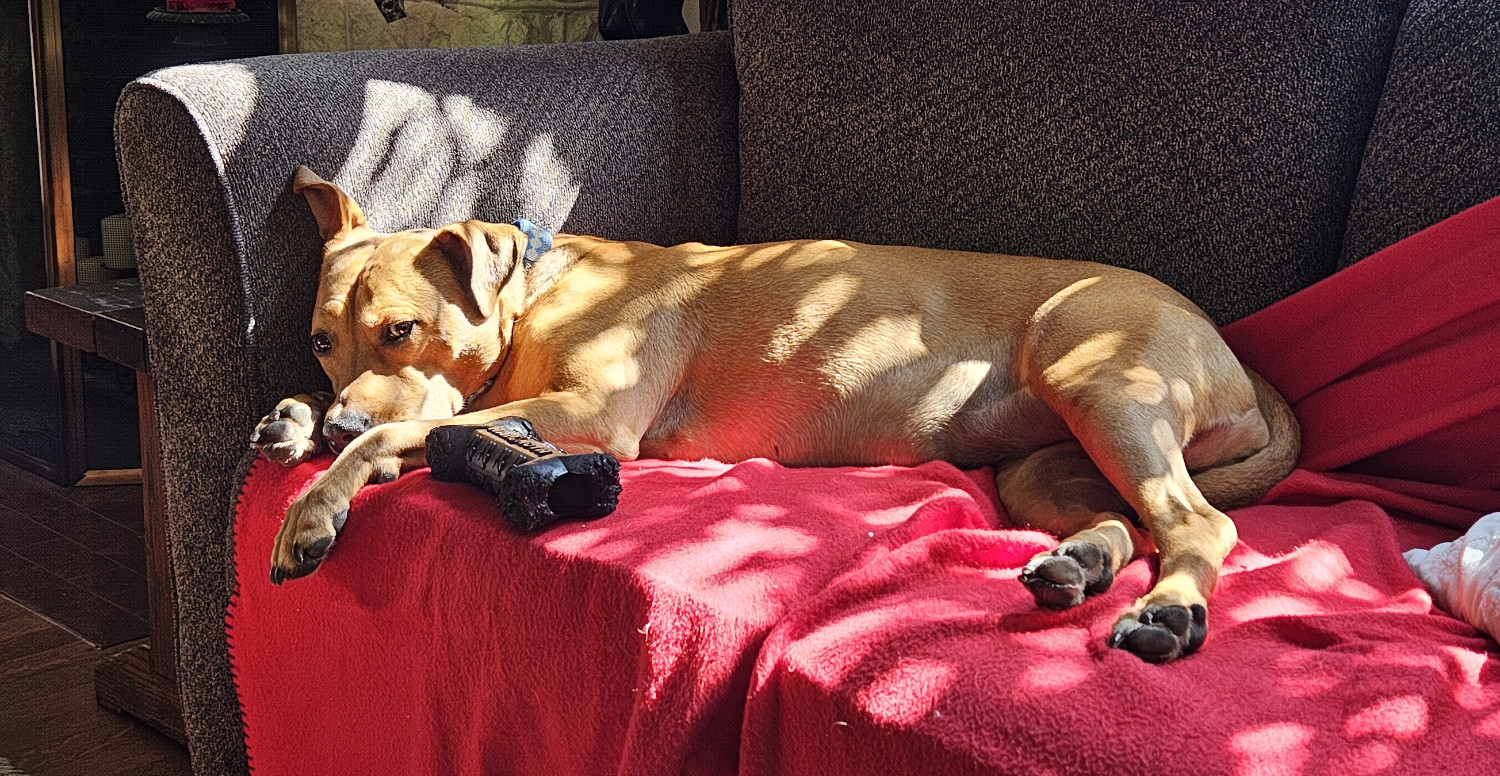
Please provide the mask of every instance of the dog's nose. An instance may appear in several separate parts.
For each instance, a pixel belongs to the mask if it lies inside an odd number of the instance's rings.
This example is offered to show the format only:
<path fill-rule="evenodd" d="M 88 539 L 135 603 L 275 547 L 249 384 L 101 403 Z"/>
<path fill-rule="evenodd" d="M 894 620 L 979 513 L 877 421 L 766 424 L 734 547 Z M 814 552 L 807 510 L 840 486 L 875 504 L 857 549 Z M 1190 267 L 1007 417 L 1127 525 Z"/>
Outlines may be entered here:
<path fill-rule="evenodd" d="M 372 426 L 370 415 L 363 412 L 353 411 L 345 411 L 336 414 L 330 413 L 329 419 L 325 420 L 323 431 L 325 438 L 330 446 L 337 452 L 341 451 Z"/>

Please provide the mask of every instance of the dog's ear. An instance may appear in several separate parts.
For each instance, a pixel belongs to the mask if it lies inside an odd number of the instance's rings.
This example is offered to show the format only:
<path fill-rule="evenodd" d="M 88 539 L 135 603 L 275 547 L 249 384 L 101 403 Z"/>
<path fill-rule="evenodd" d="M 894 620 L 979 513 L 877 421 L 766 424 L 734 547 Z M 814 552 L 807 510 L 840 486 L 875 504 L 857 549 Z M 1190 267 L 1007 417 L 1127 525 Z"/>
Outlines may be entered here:
<path fill-rule="evenodd" d="M 366 216 L 357 203 L 335 184 L 325 180 L 304 165 L 297 165 L 292 185 L 293 191 L 302 195 L 308 203 L 316 220 L 322 239 L 326 242 L 353 229 L 367 225 Z"/>
<path fill-rule="evenodd" d="M 497 314 L 508 283 L 520 266 L 526 237 L 520 230 L 512 226 L 486 223 L 477 219 L 450 225 L 437 232 L 431 243 L 446 259 L 465 294 L 467 305 L 481 318 L 487 319 Z"/>

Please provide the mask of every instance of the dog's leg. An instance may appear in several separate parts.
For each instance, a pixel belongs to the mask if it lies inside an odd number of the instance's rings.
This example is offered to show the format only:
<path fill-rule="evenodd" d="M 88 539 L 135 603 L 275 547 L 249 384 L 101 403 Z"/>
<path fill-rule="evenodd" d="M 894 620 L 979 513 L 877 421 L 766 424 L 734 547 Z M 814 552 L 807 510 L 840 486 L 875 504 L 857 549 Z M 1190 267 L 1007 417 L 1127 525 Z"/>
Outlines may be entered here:
<path fill-rule="evenodd" d="M 629 429 L 604 422 L 601 403 L 570 393 L 553 393 L 443 420 L 398 422 L 377 426 L 354 440 L 315 484 L 291 505 L 275 541 L 271 559 L 271 581 L 276 584 L 310 574 L 324 561 L 347 517 L 350 502 L 365 484 L 394 480 L 403 469 L 425 465 L 425 440 L 429 431 L 443 424 L 484 424 L 507 416 L 521 417 L 531 421 L 545 440 L 567 445 L 570 453 L 587 449 L 608 452 L 626 460 L 635 458 L 639 436 L 632 441 Z"/>
<path fill-rule="evenodd" d="M 1001 501 L 1011 521 L 1056 535 L 1063 540 L 1055 550 L 1038 554 L 1023 568 L 1020 578 L 1043 608 L 1064 609 L 1081 604 L 1087 596 L 1107 591 L 1117 571 L 1133 559 L 1150 550 L 1150 539 L 1140 533 L 1125 515 L 1133 511 L 1075 440 L 1045 447 L 1021 458 L 998 465 L 996 480 Z"/>
<path fill-rule="evenodd" d="M 322 431 L 323 418 L 333 399 L 333 395 L 325 391 L 309 394 L 300 394 L 283 400 L 260 421 L 250 438 L 251 444 L 267 459 L 290 467 L 301 463 L 323 452 L 327 448 Z"/>
<path fill-rule="evenodd" d="M 1216 459 L 1227 460 L 1252 454 L 1263 444 L 1267 429 L 1257 406 L 1254 386 L 1210 322 L 1183 302 L 1151 303 L 1102 283 L 1074 287 L 1040 310 L 1029 331 L 1021 365 L 1027 384 L 1066 424 L 1089 458 L 1140 518 L 1160 557 L 1156 584 L 1115 623 L 1108 643 L 1152 662 L 1167 662 L 1197 650 L 1206 638 L 1208 598 L 1217 582 L 1220 565 L 1238 540 L 1233 521 L 1209 503 L 1189 474 L 1184 451 L 1196 437 L 1238 439 L 1239 445 L 1213 451 Z"/>
<path fill-rule="evenodd" d="M 1220 566 L 1238 538 L 1232 520 L 1208 503 L 1188 473 L 1182 451 L 1183 421 L 1162 405 L 1142 406 L 1105 376 L 1092 384 L 1064 414 L 1085 451 L 1142 519 L 1160 556 L 1156 585 L 1115 623 L 1109 642 L 1150 662 L 1165 662 L 1194 652 L 1206 638 L 1207 600 L 1216 583 Z"/>

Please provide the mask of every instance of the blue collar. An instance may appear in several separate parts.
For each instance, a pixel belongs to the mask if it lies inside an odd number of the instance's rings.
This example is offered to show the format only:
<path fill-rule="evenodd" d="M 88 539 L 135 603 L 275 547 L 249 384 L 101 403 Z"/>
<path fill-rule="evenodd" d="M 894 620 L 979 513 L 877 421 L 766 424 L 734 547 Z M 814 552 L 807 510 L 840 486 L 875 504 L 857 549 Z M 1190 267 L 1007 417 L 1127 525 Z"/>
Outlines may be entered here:
<path fill-rule="evenodd" d="M 553 232 L 539 226 L 523 218 L 516 220 L 513 224 L 529 238 L 523 256 L 523 266 L 529 269 L 541 256 L 553 247 Z"/>

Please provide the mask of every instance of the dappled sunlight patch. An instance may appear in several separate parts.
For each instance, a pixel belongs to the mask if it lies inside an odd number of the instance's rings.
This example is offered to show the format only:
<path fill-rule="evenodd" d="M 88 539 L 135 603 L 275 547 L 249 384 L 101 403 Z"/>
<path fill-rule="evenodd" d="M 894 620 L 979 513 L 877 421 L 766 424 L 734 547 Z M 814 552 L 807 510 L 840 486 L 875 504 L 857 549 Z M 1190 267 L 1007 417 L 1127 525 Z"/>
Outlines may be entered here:
<path fill-rule="evenodd" d="M 462 158 L 449 119 L 436 96 L 413 85 L 373 79 L 366 82 L 363 115 L 358 134 L 343 165 L 331 181 L 354 194 L 376 221 L 411 214 L 414 208 L 424 217 L 410 220 L 435 222 L 438 210 L 448 211 L 447 207 L 437 207 L 449 182 L 454 176 L 454 161 Z M 471 194 L 453 210 L 466 210 L 473 204 Z"/>
<path fill-rule="evenodd" d="M 860 287 L 860 281 L 852 275 L 840 273 L 824 279 L 803 295 L 791 317 L 773 330 L 763 359 L 771 363 L 782 363 L 792 358 L 808 340 L 818 332 L 828 320 L 843 309 Z"/>
<path fill-rule="evenodd" d="M 1142 404 L 1157 405 L 1164 401 L 1168 393 L 1167 383 L 1157 371 L 1143 365 L 1139 365 L 1124 370 L 1123 375 L 1129 382 L 1123 390 L 1127 396 Z"/>
<path fill-rule="evenodd" d="M 463 95 L 438 95 L 410 84 L 374 79 L 365 82 L 362 120 L 347 157 L 332 181 L 356 195 L 377 221 L 433 225 L 471 218 L 479 207 L 485 176 L 490 175 L 515 122 Z M 559 154 L 552 134 L 544 133 L 528 139 L 524 148 L 510 149 L 517 178 L 515 197 L 521 213 L 540 223 L 559 224 L 566 220 L 582 190 Z"/>
<path fill-rule="evenodd" d="M 853 250 L 848 243 L 837 240 L 826 239 L 790 244 L 784 253 L 785 259 L 784 268 L 791 271 L 824 265 L 830 261 L 847 260 L 853 258 Z"/>
<path fill-rule="evenodd" d="M 1111 331 L 1096 334 L 1074 348 L 1043 370 L 1043 374 L 1048 384 L 1054 384 L 1065 390 L 1070 390 L 1091 379 L 1100 367 L 1115 356 L 1125 339 L 1123 331 Z"/>
<path fill-rule="evenodd" d="M 923 336 L 923 323 L 920 315 L 881 315 L 860 327 L 832 350 L 821 370 L 826 381 L 842 395 L 851 395 L 887 371 L 912 362 L 929 355 Z"/>
<path fill-rule="evenodd" d="M 965 360 L 949 364 L 916 403 L 912 415 L 916 418 L 948 418 L 955 414 L 971 399 L 993 370 L 993 363 L 982 360 Z"/>
<path fill-rule="evenodd" d="M 1486 717 L 1476 726 L 1475 733 L 1482 737 L 1500 741 L 1500 709 L 1498 709 Z"/>
<path fill-rule="evenodd" d="M 1231 575 L 1240 573 L 1253 571 L 1277 565 L 1282 561 L 1282 557 L 1266 554 L 1240 541 L 1225 562 L 1222 568 L 1221 572 L 1226 578 Z"/>
<path fill-rule="evenodd" d="M 219 162 L 227 167 L 236 154 L 250 124 L 250 120 L 259 98 L 259 86 L 254 72 L 244 65 L 231 62 L 213 62 L 173 67 L 172 79 L 185 81 L 200 79 L 214 84 L 214 91 L 209 97 L 213 102 L 214 111 L 202 113 L 196 117 L 199 121 L 212 125 L 217 131 L 212 134 L 216 146 L 214 150 Z M 143 80 L 152 80 L 149 75 Z"/>
<path fill-rule="evenodd" d="M 618 295 L 628 279 L 628 275 L 616 267 L 590 264 L 580 264 L 573 267 L 554 286 L 555 292 L 583 298 L 608 298 Z M 527 313 L 527 328 L 537 332 L 547 332 L 577 313 L 567 305 L 544 305 Z"/>
<path fill-rule="evenodd" d="M 1189 495 L 1185 486 L 1190 481 L 1180 455 L 1167 452 L 1166 456 L 1169 460 L 1172 473 L 1146 478 L 1138 486 L 1139 497 L 1143 503 L 1163 513 L 1179 514 L 1193 511 L 1193 500 Z M 1160 420 L 1153 423 L 1153 436 L 1164 451 L 1170 450 L 1175 444 L 1169 423 Z"/>
<path fill-rule="evenodd" d="M 1428 704 L 1424 698 L 1414 695 L 1409 695 L 1383 699 L 1348 718 L 1344 726 L 1344 733 L 1352 738 L 1373 735 L 1382 735 L 1400 739 L 1411 739 L 1423 735 L 1428 729 Z"/>
<path fill-rule="evenodd" d="M 1352 567 L 1342 550 L 1320 540 L 1315 540 L 1302 547 L 1288 562 L 1290 573 L 1289 580 L 1294 587 L 1310 592 L 1327 591 L 1336 587 L 1353 573 Z"/>
<path fill-rule="evenodd" d="M 1388 741 L 1379 740 L 1366 742 L 1334 759 L 1327 772 L 1341 776 L 1372 776 L 1387 771 L 1400 761 L 1400 750 L 1396 745 Z"/>
<path fill-rule="evenodd" d="M 957 634 L 965 629 L 963 623 L 977 621 L 988 622 L 990 611 L 974 605 L 949 598 L 925 596 L 896 602 L 888 600 L 876 605 L 852 610 L 830 619 L 800 639 L 796 651 L 786 657 L 788 661 L 810 676 L 823 677 L 825 681 L 839 681 L 885 643 L 906 639 L 934 625 L 941 625 L 944 633 Z"/>
<path fill-rule="evenodd" d="M 873 467 L 871 468 L 863 468 L 851 470 L 849 476 L 856 479 L 880 479 L 885 476 L 881 470 L 882 467 Z"/>
<path fill-rule="evenodd" d="M 1007 642 L 1028 653 L 1036 653 L 1044 655 L 1086 657 L 1089 653 L 1085 646 L 1087 630 L 1079 627 L 1057 626 L 1038 630 L 1004 633 Z"/>
<path fill-rule="evenodd" d="M 1347 666 L 1319 650 L 1297 650 L 1284 653 L 1276 659 L 1273 676 L 1281 693 L 1287 697 L 1297 698 L 1312 697 L 1331 691 L 1348 678 L 1345 674 Z"/>
<path fill-rule="evenodd" d="M 857 693 L 856 698 L 861 707 L 876 720 L 892 724 L 912 724 L 926 717 L 935 707 L 955 680 L 958 671 L 952 666 L 930 658 L 919 658 L 904 661 L 881 674 Z"/>
<path fill-rule="evenodd" d="M 544 223 L 561 224 L 572 210 L 581 192 L 581 186 L 574 182 L 567 165 L 556 151 L 554 137 L 549 133 L 544 133 L 532 139 L 525 149 L 522 157 L 517 196 L 526 214 Z"/>
<path fill-rule="evenodd" d="M 1247 602 L 1228 609 L 1228 616 L 1235 622 L 1245 622 L 1258 619 L 1285 616 L 1303 616 L 1325 614 L 1327 609 L 1315 601 L 1287 594 L 1276 594 L 1259 595 Z"/>
<path fill-rule="evenodd" d="M 694 497 L 699 497 L 723 494 L 746 493 L 752 489 L 746 484 L 742 478 L 734 475 L 733 469 L 715 477 L 710 481 L 693 491 L 690 495 Z"/>
<path fill-rule="evenodd" d="M 1387 600 L 1387 596 L 1371 585 L 1358 579 L 1348 578 L 1339 583 L 1334 592 L 1347 598 L 1372 603 L 1379 603 Z"/>
<path fill-rule="evenodd" d="M 1415 652 L 1407 645 L 1383 647 L 1376 645 L 1366 659 L 1373 665 L 1413 669 L 1417 668 L 1426 669 L 1435 674 L 1446 678 L 1448 674 L 1447 668 L 1441 656 L 1424 650 Z"/>
<path fill-rule="evenodd" d="M 1074 294 L 1096 284 L 1103 279 L 1100 275 L 1082 279 L 1071 284 L 1055 294 L 1040 305 L 1032 317 L 1032 322 L 1036 323 L 1043 319 Z"/>
<path fill-rule="evenodd" d="M 479 182 L 484 163 L 494 154 L 508 131 L 508 125 L 498 114 L 475 104 L 470 97 L 462 95 L 447 95 L 440 102 L 441 113 L 447 120 L 444 128 L 457 162 L 451 178 L 444 187 L 444 194 L 435 206 L 435 223 L 458 222 L 472 217 L 477 194 L 481 189 Z"/>
<path fill-rule="evenodd" d="M 601 332 L 574 352 L 573 358 L 578 362 L 590 365 L 595 379 L 601 388 L 610 391 L 624 390 L 637 384 L 641 377 L 641 368 L 635 356 L 642 344 L 642 333 L 637 327 L 629 325 L 616 325 Z"/>
<path fill-rule="evenodd" d="M 739 269 L 743 271 L 753 270 L 767 263 L 785 258 L 797 250 L 798 246 L 792 243 L 772 243 L 755 247 L 744 252 L 739 262 Z"/>
<path fill-rule="evenodd" d="M 1091 660 L 1076 657 L 1069 659 L 1045 659 L 1027 666 L 1020 675 L 1017 688 L 1020 692 L 1047 695 L 1062 693 L 1075 688 L 1092 678 L 1096 664 Z"/>
<path fill-rule="evenodd" d="M 580 526 L 548 540 L 549 549 L 613 563 L 625 563 L 645 574 L 679 587 L 717 591 L 714 596 L 728 595 L 737 590 L 747 594 L 773 584 L 795 589 L 804 572 L 796 561 L 817 551 L 822 541 L 816 534 L 797 526 L 776 524 L 790 513 L 786 507 L 773 504 L 746 503 L 697 529 L 691 536 L 669 542 L 647 540 L 661 525 L 645 516 L 634 525 L 608 522 Z"/>
<path fill-rule="evenodd" d="M 1228 562 L 1223 590 L 1234 603 L 1218 610 L 1237 624 L 1263 618 L 1351 612 L 1357 611 L 1424 614 L 1431 608 L 1423 592 L 1415 585 L 1403 588 L 1398 581 L 1392 582 L 1383 566 L 1357 565 L 1371 562 L 1351 541 L 1367 542 L 1356 526 L 1337 525 L 1324 528 L 1317 536 L 1288 548 L 1286 553 L 1275 557 L 1242 543 Z M 1255 521 L 1244 521 L 1241 528 L 1254 536 Z M 1399 557 L 1391 557 L 1392 565 L 1400 561 Z"/>
<path fill-rule="evenodd" d="M 629 556 L 641 548 L 642 544 L 639 540 L 623 535 L 607 526 L 590 527 L 586 522 L 574 530 L 565 532 L 551 538 L 546 542 L 549 549 L 567 554 L 584 554 L 605 559 L 616 559 Z"/>
<path fill-rule="evenodd" d="M 1461 707 L 1473 710 L 1482 710 L 1493 706 L 1500 707 L 1500 686 L 1485 685 L 1486 667 L 1495 668 L 1490 664 L 1494 657 L 1491 652 L 1478 652 L 1454 646 L 1446 646 L 1441 649 L 1450 662 L 1449 680 L 1454 684 L 1454 699 Z"/>
<path fill-rule="evenodd" d="M 731 572 L 747 577 L 755 573 L 801 575 L 795 564 L 777 561 L 793 561 L 814 552 L 821 542 L 817 536 L 796 526 L 770 524 L 767 520 L 785 513 L 785 508 L 766 505 L 746 505 L 737 517 L 724 519 L 706 527 L 702 538 L 660 548 L 639 565 L 642 571 L 659 577 L 683 580 L 694 587 L 698 579 L 716 579 Z M 745 568 L 746 562 L 755 559 L 761 568 Z M 793 581 L 783 576 L 777 579 L 784 583 Z M 752 581 L 747 578 L 736 580 L 737 584 Z"/>
<path fill-rule="evenodd" d="M 1279 722 L 1259 725 L 1235 733 L 1229 740 L 1228 747 L 1238 760 L 1235 776 L 1296 776 L 1303 773 L 1303 768 L 1309 757 L 1309 745 L 1316 736 L 1315 730 L 1305 725 L 1291 722 Z"/>
<path fill-rule="evenodd" d="M 1004 531 L 1003 540 L 996 541 L 974 554 L 974 563 L 992 577 L 1016 578 L 1020 569 L 1036 554 L 1055 548 L 1058 544 L 1056 537 L 1039 531 L 1024 529 L 1009 529 Z"/>
<path fill-rule="evenodd" d="M 891 607 L 865 607 L 845 613 L 823 624 L 800 639 L 796 652 L 785 656 L 790 666 L 803 668 L 809 675 L 842 677 L 845 672 L 862 660 L 875 646 L 873 635 L 890 632 L 894 624 L 910 618 Z"/>
<path fill-rule="evenodd" d="M 1315 540 L 1298 549 L 1287 562 L 1286 578 L 1288 586 L 1293 590 L 1312 593 L 1333 593 L 1359 601 L 1378 603 L 1386 600 L 1388 596 L 1365 581 L 1356 578 L 1356 573 L 1343 549 L 1324 540 Z"/>

